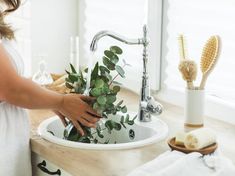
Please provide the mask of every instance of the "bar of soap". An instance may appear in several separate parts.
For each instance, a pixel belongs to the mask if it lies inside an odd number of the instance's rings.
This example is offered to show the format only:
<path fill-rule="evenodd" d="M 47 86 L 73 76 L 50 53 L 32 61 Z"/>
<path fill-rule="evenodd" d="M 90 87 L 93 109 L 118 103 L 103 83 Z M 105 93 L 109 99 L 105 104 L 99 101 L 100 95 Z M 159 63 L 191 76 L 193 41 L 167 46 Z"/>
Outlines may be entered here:
<path fill-rule="evenodd" d="M 206 128 L 201 128 L 190 132 L 186 134 L 184 144 L 187 149 L 189 149 L 198 150 L 208 146 L 216 142 L 216 136 L 213 130 Z"/>
<path fill-rule="evenodd" d="M 175 145 L 182 146 L 184 146 L 184 144 L 186 133 L 182 131 L 176 133 L 175 141 Z"/>

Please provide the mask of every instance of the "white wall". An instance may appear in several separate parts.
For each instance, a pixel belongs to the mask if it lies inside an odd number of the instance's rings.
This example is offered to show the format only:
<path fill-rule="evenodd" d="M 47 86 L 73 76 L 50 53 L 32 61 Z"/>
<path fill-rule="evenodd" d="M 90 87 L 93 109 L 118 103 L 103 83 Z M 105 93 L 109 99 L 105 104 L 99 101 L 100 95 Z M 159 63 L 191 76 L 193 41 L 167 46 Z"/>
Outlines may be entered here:
<path fill-rule="evenodd" d="M 62 73 L 68 65 L 69 61 L 70 36 L 76 36 L 78 33 L 78 0 L 32 0 L 32 20 L 31 24 L 32 34 L 32 71 L 34 74 L 37 70 L 38 64 L 41 58 L 39 57 L 42 55 L 46 56 L 45 58 L 48 64 L 48 71 L 55 73 Z"/>
<path fill-rule="evenodd" d="M 16 41 L 17 45 L 14 46 L 20 53 L 24 62 L 24 75 L 28 78 L 31 74 L 31 28 L 31 3 L 30 1 L 26 1 L 26 3 L 23 3 L 17 11 L 9 15 L 6 20 L 8 22 L 7 23 L 11 24 L 15 32 Z"/>

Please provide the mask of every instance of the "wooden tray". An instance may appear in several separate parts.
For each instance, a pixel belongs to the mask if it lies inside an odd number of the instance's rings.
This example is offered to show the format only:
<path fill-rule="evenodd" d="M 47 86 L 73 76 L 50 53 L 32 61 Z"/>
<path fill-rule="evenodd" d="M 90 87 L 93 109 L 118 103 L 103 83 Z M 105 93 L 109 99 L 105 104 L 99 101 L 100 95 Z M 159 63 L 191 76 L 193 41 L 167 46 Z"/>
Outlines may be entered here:
<path fill-rule="evenodd" d="M 181 151 L 182 152 L 187 154 L 188 153 L 194 152 L 198 152 L 204 155 L 206 155 L 212 153 L 217 149 L 218 145 L 219 144 L 215 143 L 209 146 L 199 150 L 194 150 L 185 148 L 185 146 L 181 146 L 175 145 L 175 137 L 170 139 L 169 138 L 168 143 L 169 147 L 173 150 Z"/>

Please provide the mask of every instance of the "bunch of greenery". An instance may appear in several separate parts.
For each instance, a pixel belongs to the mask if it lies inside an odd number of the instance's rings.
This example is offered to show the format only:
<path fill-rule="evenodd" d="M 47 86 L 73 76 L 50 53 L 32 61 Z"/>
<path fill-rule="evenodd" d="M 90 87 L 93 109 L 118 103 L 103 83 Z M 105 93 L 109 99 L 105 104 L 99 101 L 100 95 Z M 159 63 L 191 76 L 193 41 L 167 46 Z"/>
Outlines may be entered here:
<path fill-rule="evenodd" d="M 122 49 L 117 46 L 111 46 L 110 49 L 104 51 L 104 55 L 102 59 L 104 65 L 102 65 L 97 62 L 92 70 L 91 74 L 91 78 L 89 95 L 95 98 L 94 102 L 90 103 L 93 108 L 106 119 L 103 127 L 98 122 L 96 130 L 93 130 L 87 127 L 82 126 L 82 127 L 86 135 L 81 136 L 74 126 L 69 134 L 65 129 L 64 134 L 67 140 L 82 142 L 87 143 L 102 143 L 94 136 L 98 136 L 100 138 L 104 138 L 103 133 L 106 129 L 110 135 L 113 130 L 119 131 L 123 128 L 126 128 L 126 125 L 133 125 L 135 120 L 137 116 L 130 120 L 130 114 L 127 114 L 127 109 L 126 105 L 123 105 L 123 100 L 116 103 L 116 97 L 120 89 L 120 84 L 114 80 L 119 76 L 125 79 L 125 72 L 123 68 L 129 65 L 123 60 L 123 66 L 119 65 L 119 56 L 123 53 Z M 82 72 L 78 73 L 72 64 L 70 64 L 71 70 L 65 72 L 69 75 L 66 79 L 66 87 L 70 88 L 72 93 L 83 94 L 86 88 L 86 79 L 83 74 L 88 72 L 87 68 Z M 118 112 L 123 114 L 122 115 L 119 122 L 113 120 L 108 118 L 108 115 L 116 115 Z M 114 72 L 116 72 L 115 76 L 110 75 Z M 108 139 L 105 143 L 109 143 Z"/>

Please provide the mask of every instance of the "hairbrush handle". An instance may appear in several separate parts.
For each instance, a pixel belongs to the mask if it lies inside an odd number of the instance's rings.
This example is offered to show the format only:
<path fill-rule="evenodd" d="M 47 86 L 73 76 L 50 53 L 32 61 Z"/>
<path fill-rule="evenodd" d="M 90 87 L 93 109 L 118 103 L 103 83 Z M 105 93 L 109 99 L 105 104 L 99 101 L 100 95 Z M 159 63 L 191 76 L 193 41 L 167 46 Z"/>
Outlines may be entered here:
<path fill-rule="evenodd" d="M 208 74 L 203 74 L 202 79 L 200 84 L 199 89 L 203 90 L 205 87 L 206 82 L 208 77 Z"/>
<path fill-rule="evenodd" d="M 195 89 L 194 88 L 194 86 L 193 81 L 187 81 L 187 88 L 191 90 Z"/>

